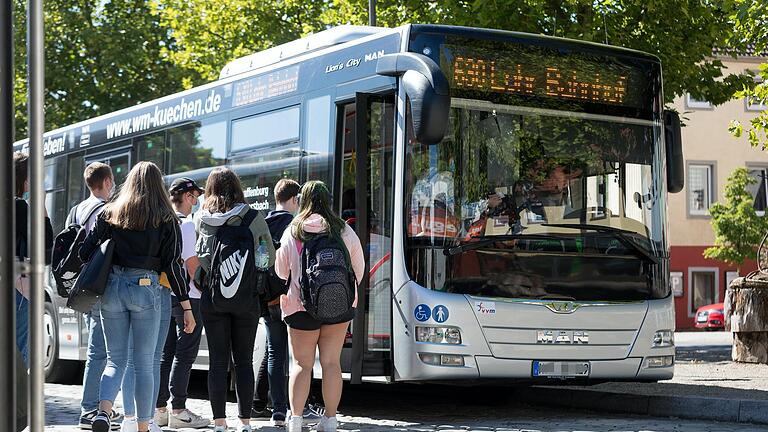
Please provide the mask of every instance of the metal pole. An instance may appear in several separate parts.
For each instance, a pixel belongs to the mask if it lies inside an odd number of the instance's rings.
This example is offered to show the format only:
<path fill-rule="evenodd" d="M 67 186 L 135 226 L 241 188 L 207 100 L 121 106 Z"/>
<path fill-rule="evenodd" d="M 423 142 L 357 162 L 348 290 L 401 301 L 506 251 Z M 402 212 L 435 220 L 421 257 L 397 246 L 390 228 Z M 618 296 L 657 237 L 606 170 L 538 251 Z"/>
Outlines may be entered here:
<path fill-rule="evenodd" d="M 0 388 L 0 406 L 5 407 L 5 415 L 0 417 L 0 430 L 9 431 L 16 431 L 16 388 L 15 299 L 16 291 L 13 287 L 15 255 L 14 228 L 14 182 L 13 177 L 14 169 L 12 159 L 13 151 L 12 146 L 14 135 L 14 114 L 13 91 L 14 78 L 13 59 L 13 33 L 12 0 L 0 0 L 0 208 L 7 209 L 0 212 L 0 287 L 4 287 L 0 291 L 0 382 L 4 383 Z"/>
<path fill-rule="evenodd" d="M 376 0 L 370 0 L 368 1 L 369 7 L 369 25 L 372 26 L 376 26 L 376 20 L 377 22 L 376 15 Z"/>
<path fill-rule="evenodd" d="M 44 45 L 43 4 L 42 0 L 28 0 L 28 89 L 29 97 L 28 101 L 30 149 L 29 168 L 30 190 L 30 268 L 31 286 L 29 347 L 30 351 L 29 424 L 31 432 L 43 432 L 45 421 L 44 413 L 43 334 L 45 250 L 45 227 L 43 154 L 44 112 Z"/>

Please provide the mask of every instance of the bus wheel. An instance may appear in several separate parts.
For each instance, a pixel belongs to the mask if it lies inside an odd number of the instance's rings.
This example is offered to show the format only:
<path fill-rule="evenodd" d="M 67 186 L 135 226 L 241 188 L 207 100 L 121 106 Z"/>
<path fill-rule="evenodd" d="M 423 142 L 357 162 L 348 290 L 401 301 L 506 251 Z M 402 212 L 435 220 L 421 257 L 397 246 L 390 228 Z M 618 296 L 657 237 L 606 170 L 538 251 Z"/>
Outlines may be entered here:
<path fill-rule="evenodd" d="M 83 377 L 79 375 L 81 365 L 80 362 L 63 360 L 58 358 L 58 326 L 55 318 L 54 307 L 52 303 L 46 301 L 44 311 L 43 325 L 44 355 L 44 367 L 46 382 L 65 383 L 72 383 Z"/>

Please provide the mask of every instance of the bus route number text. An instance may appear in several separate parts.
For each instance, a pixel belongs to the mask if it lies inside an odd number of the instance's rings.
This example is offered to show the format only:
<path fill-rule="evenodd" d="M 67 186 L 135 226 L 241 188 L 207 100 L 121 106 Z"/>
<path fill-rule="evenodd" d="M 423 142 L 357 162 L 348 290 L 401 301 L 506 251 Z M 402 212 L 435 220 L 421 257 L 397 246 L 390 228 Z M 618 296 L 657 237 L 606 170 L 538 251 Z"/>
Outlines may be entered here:
<path fill-rule="evenodd" d="M 544 66 L 543 70 L 532 71 L 530 65 L 516 64 L 510 68 L 499 66 L 496 61 L 462 56 L 456 56 L 453 65 L 453 82 L 456 87 L 504 93 L 527 95 L 541 95 L 600 103 L 621 104 L 625 102 L 627 87 L 627 77 L 620 75 L 608 80 L 598 72 L 587 74 L 570 69 L 564 69 L 554 66 Z"/>

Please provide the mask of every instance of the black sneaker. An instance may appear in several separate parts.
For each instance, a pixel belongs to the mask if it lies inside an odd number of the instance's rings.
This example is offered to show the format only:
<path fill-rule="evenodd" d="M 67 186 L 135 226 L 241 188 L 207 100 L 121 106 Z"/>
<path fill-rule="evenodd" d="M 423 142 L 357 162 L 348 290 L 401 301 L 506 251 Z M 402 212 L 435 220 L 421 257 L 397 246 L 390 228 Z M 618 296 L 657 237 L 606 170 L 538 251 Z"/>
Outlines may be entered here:
<path fill-rule="evenodd" d="M 107 412 L 103 411 L 99 411 L 95 416 L 92 421 L 91 429 L 95 432 L 110 432 L 112 427 L 111 416 Z"/>
<path fill-rule="evenodd" d="M 269 409 L 265 407 L 252 407 L 251 414 L 251 419 L 270 419 L 272 415 L 272 411 Z"/>
<path fill-rule="evenodd" d="M 87 430 L 91 430 L 92 426 L 93 418 L 98 414 L 98 410 L 94 410 L 80 415 L 79 424 L 80 429 Z"/>
<path fill-rule="evenodd" d="M 79 425 L 80 429 L 87 430 L 92 430 L 92 425 L 94 418 L 98 415 L 98 410 L 94 410 L 81 415 L 79 421 Z M 123 419 L 123 415 L 113 410 L 111 417 L 111 430 L 115 431 L 120 429 L 120 423 Z"/>

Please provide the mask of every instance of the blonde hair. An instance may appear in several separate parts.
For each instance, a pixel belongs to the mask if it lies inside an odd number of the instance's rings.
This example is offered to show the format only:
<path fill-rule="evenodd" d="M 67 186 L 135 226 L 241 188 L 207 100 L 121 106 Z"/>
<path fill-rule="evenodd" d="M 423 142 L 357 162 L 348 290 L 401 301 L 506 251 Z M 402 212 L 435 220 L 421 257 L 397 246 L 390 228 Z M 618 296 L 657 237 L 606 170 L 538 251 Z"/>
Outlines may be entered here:
<path fill-rule="evenodd" d="M 116 227 L 129 230 L 142 230 L 159 227 L 162 223 L 173 222 L 178 222 L 178 218 L 172 207 L 166 190 L 161 171 L 153 162 L 140 162 L 132 168 L 120 190 L 119 194 L 113 201 L 106 205 L 103 212 L 107 222 Z"/>

